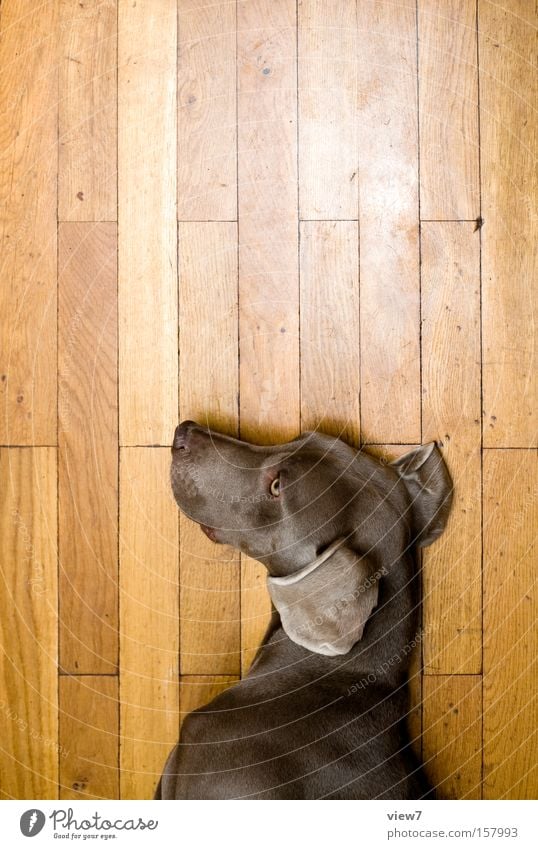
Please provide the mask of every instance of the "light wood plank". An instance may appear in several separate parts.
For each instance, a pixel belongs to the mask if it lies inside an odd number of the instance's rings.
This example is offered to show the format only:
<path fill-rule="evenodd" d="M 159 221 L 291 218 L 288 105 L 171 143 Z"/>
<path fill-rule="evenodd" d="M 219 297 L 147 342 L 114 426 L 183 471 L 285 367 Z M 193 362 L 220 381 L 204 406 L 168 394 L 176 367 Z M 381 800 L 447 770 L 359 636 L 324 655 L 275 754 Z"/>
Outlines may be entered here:
<path fill-rule="evenodd" d="M 190 418 L 221 431 L 237 433 L 238 412 L 237 269 L 237 226 L 231 222 L 179 224 L 180 286 L 180 419 Z M 192 522 L 182 516 L 180 566 L 181 590 L 181 668 L 183 673 L 234 673 L 239 671 L 239 608 L 240 578 L 238 553 L 211 543 Z"/>
<path fill-rule="evenodd" d="M 176 172 L 177 120 L 176 88 L 177 12 L 175 0 L 119 0 L 118 70 L 119 303 L 120 343 L 119 362 L 120 440 L 123 445 L 170 445 L 178 407 L 177 380 L 177 271 Z"/>
<path fill-rule="evenodd" d="M 397 4 L 365 0 L 358 5 L 359 75 L 358 80 L 361 320 L 361 409 L 362 427 L 367 439 L 379 442 L 420 442 L 419 269 L 417 101 L 415 0 L 402 0 Z"/>
<path fill-rule="evenodd" d="M 298 269 L 296 4 L 291 0 L 238 0 L 238 147 L 240 356 L 240 426 L 242 438 L 261 443 L 284 441 L 297 435 L 300 426 L 299 373 L 299 294 Z M 249 558 L 243 558 L 241 614 L 246 625 L 242 635 L 243 669 L 248 668 L 254 647 L 264 635 L 269 619 L 270 605 L 266 594 L 250 588 L 264 586 L 266 569 Z"/>
<path fill-rule="evenodd" d="M 181 651 L 180 668 L 182 674 L 239 674 L 240 662 L 240 566 L 239 553 L 230 547 L 216 544 L 207 539 L 198 526 L 182 514 L 180 518 L 180 537 L 181 543 L 180 566 L 180 634 Z"/>
<path fill-rule="evenodd" d="M 68 755 L 60 761 L 60 799 L 89 799 L 96 798 L 119 799 L 118 749 L 119 745 L 119 725 L 118 680 L 116 676 L 68 676 L 62 675 L 59 682 L 60 704 L 60 738 L 63 749 Z"/>
<path fill-rule="evenodd" d="M 229 0 L 208 5 L 206 0 L 189 0 L 178 3 L 179 19 L 178 70 L 178 216 L 179 220 L 232 220 L 237 218 L 236 42 L 236 3 Z"/>
<path fill-rule="evenodd" d="M 303 0 L 298 6 L 299 143 L 299 184 L 300 216 L 305 219 L 356 219 L 358 215 L 358 156 L 356 111 L 357 97 L 357 29 L 356 6 L 354 2 L 327 3 L 322 0 Z"/>
<path fill-rule="evenodd" d="M 423 755 L 426 772 L 440 799 L 481 799 L 481 794 L 482 692 L 480 675 L 425 676 L 423 680 L 424 694 L 424 722 Z"/>
<path fill-rule="evenodd" d="M 241 672 L 243 676 L 248 672 L 267 629 L 270 620 L 272 607 L 266 584 L 267 570 L 262 564 L 246 555 L 241 555 Z"/>
<path fill-rule="evenodd" d="M 244 438 L 271 440 L 296 436 L 299 427 L 298 352 L 297 146 L 296 49 L 295 3 L 290 0 L 241 0 L 238 4 L 239 96 L 239 263 L 241 432 Z"/>
<path fill-rule="evenodd" d="M 237 292 L 237 224 L 224 222 L 206 223 L 179 223 L 179 258 L 180 296 L 179 319 L 180 353 L 180 419 L 193 419 L 204 425 L 233 434 L 237 434 L 238 412 L 238 337 Z"/>
<path fill-rule="evenodd" d="M 351 444 L 359 445 L 360 436 L 360 415 L 359 406 L 360 384 L 359 339 L 360 329 L 358 263 L 358 225 L 354 222 L 302 222 L 300 232 L 301 324 L 301 428 L 307 430 L 320 430 L 338 437 Z"/>
<path fill-rule="evenodd" d="M 495 451 L 485 451 L 484 462 L 484 793 L 485 798 L 537 799 L 538 790 L 538 695 L 536 684 L 538 669 L 538 603 L 536 589 L 536 529 L 538 525 L 538 457 L 536 451 Z"/>
<path fill-rule="evenodd" d="M 117 220 L 117 195 L 116 191 L 117 169 L 117 55 L 116 0 L 87 0 L 83 3 L 74 3 L 70 0 L 60 0 L 59 160 L 58 213 L 60 220 L 84 221 Z"/>
<path fill-rule="evenodd" d="M 483 227 L 483 319 L 484 445 L 491 447 L 529 447 L 537 445 L 536 410 L 538 406 L 538 366 L 535 322 L 531 319 L 537 312 L 536 244 L 538 239 L 538 221 L 536 201 L 538 190 L 536 111 L 538 89 L 536 29 L 538 25 L 538 8 L 525 0 L 515 0 L 509 4 L 479 3 L 479 24 L 482 175 Z"/>
<path fill-rule="evenodd" d="M 117 359 L 117 283 L 116 276 L 117 242 L 115 224 L 64 223 L 59 230 L 59 452 L 60 660 L 63 670 L 74 673 L 109 673 L 115 671 L 117 662 L 117 533 L 118 490 Z"/>
<path fill-rule="evenodd" d="M 388 444 L 368 443 L 364 443 L 363 447 L 365 451 L 381 460 L 384 463 L 389 463 L 414 449 L 418 447 L 418 443 L 408 443 L 404 444 L 400 443 Z"/>
<path fill-rule="evenodd" d="M 480 302 L 479 236 L 471 223 L 443 222 L 422 224 L 422 362 L 423 442 L 437 440 L 452 477 L 455 492 L 451 514 L 442 537 L 423 553 L 424 575 L 424 618 L 427 634 L 424 655 L 426 673 L 477 673 L 481 671 L 482 628 L 481 617 L 481 555 Z"/>
<path fill-rule="evenodd" d="M 56 246 L 58 73 L 57 32 L 57 1 L 37 4 L 32 0 L 3 3 L 0 18 L 0 156 L 0 277 L 3 282 L 0 288 L 0 445 L 56 444 L 56 400 L 57 376 L 54 366 L 56 347 Z"/>
<path fill-rule="evenodd" d="M 124 448 L 121 453 L 120 506 L 120 713 L 121 726 L 120 751 L 120 781 L 121 799 L 147 799 L 152 797 L 169 750 L 177 739 L 179 700 L 179 644 L 178 563 L 179 552 L 178 513 L 169 485 L 170 451 L 164 448 Z"/>
<path fill-rule="evenodd" d="M 432 0 L 418 0 L 419 67 L 420 167 L 421 217 L 425 219 L 476 219 L 480 213 L 478 110 L 478 76 L 476 20 L 476 0 L 450 0 L 441 4 Z"/>
<path fill-rule="evenodd" d="M 180 712 L 181 724 L 189 713 L 207 704 L 212 700 L 220 693 L 225 690 L 238 681 L 238 678 L 231 676 L 181 676 L 180 683 Z"/>
<path fill-rule="evenodd" d="M 56 449 L 51 448 L 33 449 L 0 449 L 0 489 L 2 496 L 0 519 L 0 721 L 3 730 L 0 748 L 0 798 L 36 799 L 57 797 L 58 763 L 66 754 L 58 745 L 57 656 L 57 551 Z"/>

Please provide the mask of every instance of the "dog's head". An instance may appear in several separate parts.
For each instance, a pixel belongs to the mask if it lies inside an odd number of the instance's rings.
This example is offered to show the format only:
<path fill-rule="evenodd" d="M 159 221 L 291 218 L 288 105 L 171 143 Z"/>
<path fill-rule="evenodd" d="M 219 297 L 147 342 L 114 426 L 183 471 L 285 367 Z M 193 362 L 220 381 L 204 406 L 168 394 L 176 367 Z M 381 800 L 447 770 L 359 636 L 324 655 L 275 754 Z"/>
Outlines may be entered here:
<path fill-rule="evenodd" d="M 414 545 L 428 545 L 443 532 L 450 506 L 452 486 L 445 464 L 434 442 L 414 450 L 393 463 L 384 463 L 363 451 L 356 451 L 338 439 L 317 433 L 305 433 L 289 443 L 270 446 L 257 446 L 220 434 L 187 420 L 176 428 L 172 450 L 171 483 L 178 506 L 214 541 L 230 544 L 266 565 L 274 599 L 301 593 L 307 585 L 310 600 L 322 595 L 329 601 L 327 575 L 338 575 L 338 600 L 342 598 L 342 586 L 364 605 L 363 621 L 377 601 L 377 585 L 374 579 L 367 593 L 360 588 L 388 562 L 396 562 L 405 550 Z"/>

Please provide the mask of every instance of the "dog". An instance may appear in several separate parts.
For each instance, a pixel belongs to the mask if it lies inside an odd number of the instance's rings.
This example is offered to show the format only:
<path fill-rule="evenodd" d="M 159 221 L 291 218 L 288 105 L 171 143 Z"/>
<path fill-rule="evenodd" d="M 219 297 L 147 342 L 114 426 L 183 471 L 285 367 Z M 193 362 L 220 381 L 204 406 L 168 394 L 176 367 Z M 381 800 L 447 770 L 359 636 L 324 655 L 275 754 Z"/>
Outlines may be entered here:
<path fill-rule="evenodd" d="M 407 680 L 411 649 L 416 644 L 419 621 L 419 596 L 415 549 L 431 544 L 444 530 L 452 502 L 452 482 L 436 443 L 421 446 L 388 464 L 337 439 L 320 433 L 305 433 L 289 443 L 270 446 L 252 445 L 185 420 L 174 433 L 170 482 L 179 508 L 213 541 L 233 546 L 266 566 L 273 611 L 270 625 L 246 677 L 185 718 L 179 740 L 166 763 L 154 798 L 174 799 L 424 799 L 434 793 L 412 752 L 405 721 L 408 710 Z"/>

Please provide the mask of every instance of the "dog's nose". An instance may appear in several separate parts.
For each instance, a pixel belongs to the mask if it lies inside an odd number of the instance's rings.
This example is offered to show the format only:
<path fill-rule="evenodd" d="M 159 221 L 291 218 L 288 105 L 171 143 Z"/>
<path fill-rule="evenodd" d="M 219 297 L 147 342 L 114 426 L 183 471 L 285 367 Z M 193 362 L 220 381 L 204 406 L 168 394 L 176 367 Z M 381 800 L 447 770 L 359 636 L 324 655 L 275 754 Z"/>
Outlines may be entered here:
<path fill-rule="evenodd" d="M 177 426 L 175 430 L 172 448 L 172 450 L 188 450 L 188 440 L 191 429 L 196 423 L 187 419 Z"/>

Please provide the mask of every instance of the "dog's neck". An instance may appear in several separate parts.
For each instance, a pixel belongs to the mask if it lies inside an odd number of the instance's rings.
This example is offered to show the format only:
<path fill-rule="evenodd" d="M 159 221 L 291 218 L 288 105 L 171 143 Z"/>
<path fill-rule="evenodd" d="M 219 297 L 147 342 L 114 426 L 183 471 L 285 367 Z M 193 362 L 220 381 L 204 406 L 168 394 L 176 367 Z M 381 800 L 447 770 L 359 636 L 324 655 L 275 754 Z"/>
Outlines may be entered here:
<path fill-rule="evenodd" d="M 295 573 L 282 577 L 268 577 L 267 584 L 272 601 L 281 616 L 283 629 L 292 641 L 314 653 L 326 656 L 341 656 L 347 654 L 362 637 L 363 631 L 370 614 L 377 604 L 378 592 L 377 578 L 371 574 L 371 562 L 366 558 L 362 558 L 346 544 L 347 540 L 343 537 L 337 539 L 316 559 Z"/>
<path fill-rule="evenodd" d="M 297 571 L 285 576 L 277 577 L 268 576 L 268 581 L 269 591 L 274 586 L 289 586 L 294 584 L 301 580 L 316 570 L 340 548 L 345 544 L 346 538 L 343 537 L 336 540 L 313 561 Z"/>

